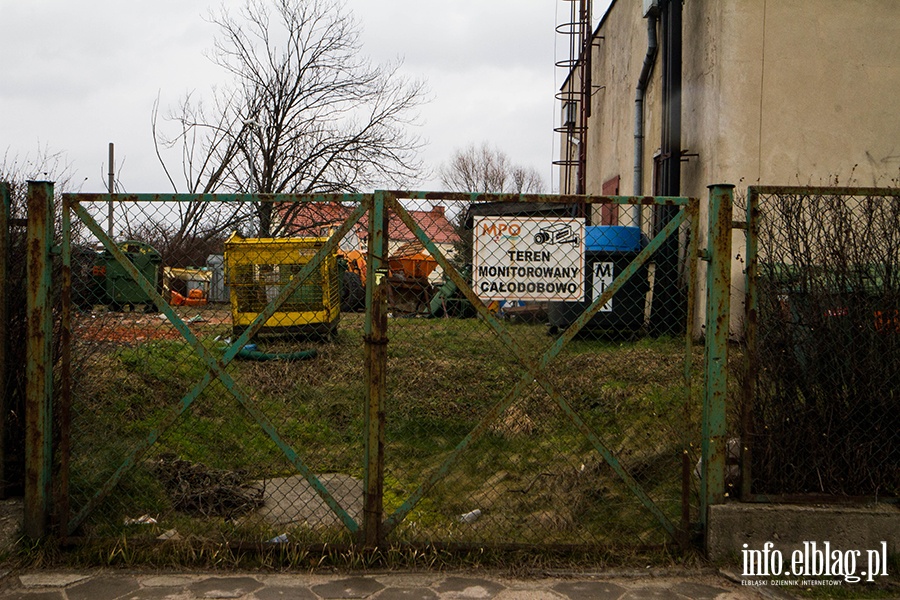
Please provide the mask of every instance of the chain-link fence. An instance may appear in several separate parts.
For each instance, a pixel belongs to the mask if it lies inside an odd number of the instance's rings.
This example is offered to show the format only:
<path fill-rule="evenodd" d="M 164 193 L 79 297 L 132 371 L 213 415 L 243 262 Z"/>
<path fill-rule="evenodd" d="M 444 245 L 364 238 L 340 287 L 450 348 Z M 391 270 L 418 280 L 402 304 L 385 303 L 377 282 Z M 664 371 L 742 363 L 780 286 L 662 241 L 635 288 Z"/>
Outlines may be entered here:
<path fill-rule="evenodd" d="M 744 496 L 749 498 L 821 495 L 877 498 L 900 496 L 900 414 L 898 410 L 900 378 L 900 194 L 894 189 L 750 188 L 749 307 L 747 338 L 749 347 L 743 381 L 743 403 L 740 428 L 746 450 Z"/>
<path fill-rule="evenodd" d="M 505 542 L 540 544 L 600 544 L 611 547 L 663 544 L 682 523 L 682 491 L 693 486 L 694 449 L 699 438 L 699 406 L 685 381 L 686 321 L 689 275 L 684 270 L 689 228 L 660 214 L 657 231 L 670 223 L 674 242 L 648 251 L 655 223 L 653 208 L 613 203 L 580 205 L 546 202 L 476 202 L 433 196 L 398 200 L 410 216 L 391 226 L 391 255 L 402 254 L 405 244 L 416 243 L 413 221 L 466 281 L 464 287 L 451 280 L 439 260 L 419 293 L 416 311 L 403 311 L 393 303 L 389 345 L 385 493 L 386 522 L 394 539 L 414 541 Z M 589 320 L 585 311 L 626 271 L 629 277 Z M 397 297 L 410 281 L 391 273 L 391 292 Z M 675 253 L 667 263 L 661 257 L 666 247 Z M 586 214 L 598 225 L 584 226 Z"/>
<path fill-rule="evenodd" d="M 0 394 L 3 404 L 0 408 L 0 452 L 0 498 L 23 494 L 25 457 L 24 424 L 25 390 L 26 386 L 24 349 L 26 341 L 26 226 L 26 188 L 24 184 L 2 183 L 0 189 L 0 287 L 0 329 Z"/>
<path fill-rule="evenodd" d="M 365 210 L 360 198 L 346 197 L 344 202 L 272 204 L 249 196 L 214 202 L 197 198 L 116 202 L 108 221 L 108 204 L 79 198 L 72 201 L 73 219 L 85 234 L 71 243 L 85 259 L 85 268 L 73 269 L 74 311 L 71 324 L 74 373 L 71 416 L 68 496 L 69 529 L 86 528 L 97 536 L 128 534 L 263 542 L 290 533 L 292 541 L 347 541 L 360 520 L 362 505 L 363 320 L 358 300 L 341 280 L 351 274 L 344 257 L 364 242 L 365 230 L 358 220 Z"/>
<path fill-rule="evenodd" d="M 580 199 L 379 192 L 373 195 L 313 197 L 254 197 L 120 196 L 68 195 L 72 225 L 62 261 L 71 265 L 72 308 L 62 327 L 71 334 L 72 383 L 63 398 L 59 437 L 68 450 L 61 458 L 57 508 L 68 531 L 103 537 L 214 539 L 247 542 L 349 543 L 358 540 L 368 521 L 378 520 L 378 542 L 641 546 L 666 544 L 697 519 L 701 381 L 691 378 L 702 357 L 691 345 L 697 202 L 684 199 Z M 378 380 L 378 351 L 387 352 L 383 383 Z"/>

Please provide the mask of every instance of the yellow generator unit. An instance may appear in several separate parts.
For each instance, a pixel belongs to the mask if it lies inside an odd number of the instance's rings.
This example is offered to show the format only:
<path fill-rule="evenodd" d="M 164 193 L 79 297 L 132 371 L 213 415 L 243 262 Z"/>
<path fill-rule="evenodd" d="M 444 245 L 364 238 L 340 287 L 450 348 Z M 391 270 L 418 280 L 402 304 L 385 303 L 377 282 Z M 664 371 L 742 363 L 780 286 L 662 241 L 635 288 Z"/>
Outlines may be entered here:
<path fill-rule="evenodd" d="M 251 323 L 327 242 L 327 238 L 244 238 L 235 233 L 225 242 L 224 258 L 230 293 L 233 330 L 239 336 Z M 340 303 L 339 274 L 335 252 L 331 252 L 319 267 L 312 273 L 265 323 L 260 333 L 288 334 L 295 333 L 325 337 L 335 334 L 340 316 Z"/>

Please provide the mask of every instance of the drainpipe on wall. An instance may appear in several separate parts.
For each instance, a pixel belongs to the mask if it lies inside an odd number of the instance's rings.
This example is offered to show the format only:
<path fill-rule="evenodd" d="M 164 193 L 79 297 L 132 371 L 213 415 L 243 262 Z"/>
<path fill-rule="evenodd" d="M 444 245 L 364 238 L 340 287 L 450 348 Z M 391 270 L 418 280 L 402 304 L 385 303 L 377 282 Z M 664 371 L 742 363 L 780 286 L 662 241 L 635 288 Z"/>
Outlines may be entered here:
<path fill-rule="evenodd" d="M 682 0 L 660 0 L 661 94 L 662 105 L 661 126 L 661 150 L 662 154 L 659 175 L 659 196 L 680 196 L 681 141 L 682 73 Z M 654 307 L 650 324 L 651 333 L 663 335 L 679 332 L 683 329 L 686 306 L 686 299 L 679 284 L 679 241 L 677 236 L 672 236 L 664 242 L 657 253 L 654 298 Z M 656 218 L 652 229 L 656 235 L 677 214 L 678 206 L 656 206 Z"/>
<path fill-rule="evenodd" d="M 636 88 L 635 107 L 634 152 L 634 169 L 633 196 L 642 196 L 644 124 L 644 101 L 646 90 L 648 86 L 658 51 L 657 36 L 657 25 L 658 19 L 655 13 L 651 13 L 648 17 L 648 45 L 642 68 Z M 631 224 L 642 227 L 642 212 L 640 206 L 633 206 Z"/>

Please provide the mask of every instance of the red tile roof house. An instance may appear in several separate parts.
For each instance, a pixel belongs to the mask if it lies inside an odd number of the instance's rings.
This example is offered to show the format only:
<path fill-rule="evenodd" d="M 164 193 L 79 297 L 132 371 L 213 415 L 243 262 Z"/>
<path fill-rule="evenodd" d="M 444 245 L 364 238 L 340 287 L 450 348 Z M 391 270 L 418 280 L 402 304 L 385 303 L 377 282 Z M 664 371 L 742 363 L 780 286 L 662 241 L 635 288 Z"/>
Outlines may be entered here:
<path fill-rule="evenodd" d="M 284 228 L 286 235 L 307 236 L 327 236 L 337 228 L 341 226 L 353 211 L 353 207 L 337 203 L 309 203 L 296 210 L 292 210 L 289 216 L 290 224 Z M 435 205 L 429 210 L 407 210 L 413 220 L 438 247 L 442 254 L 450 260 L 455 250 L 454 246 L 460 239 L 453 225 L 446 216 L 445 207 L 441 205 Z M 388 232 L 389 240 L 389 256 L 395 255 L 403 246 L 417 241 L 415 235 L 394 213 L 389 218 Z M 341 248 L 345 250 L 358 250 L 364 253 L 368 250 L 368 215 L 364 215 L 341 242 Z M 428 277 L 434 284 L 443 278 L 442 269 L 438 268 Z"/>

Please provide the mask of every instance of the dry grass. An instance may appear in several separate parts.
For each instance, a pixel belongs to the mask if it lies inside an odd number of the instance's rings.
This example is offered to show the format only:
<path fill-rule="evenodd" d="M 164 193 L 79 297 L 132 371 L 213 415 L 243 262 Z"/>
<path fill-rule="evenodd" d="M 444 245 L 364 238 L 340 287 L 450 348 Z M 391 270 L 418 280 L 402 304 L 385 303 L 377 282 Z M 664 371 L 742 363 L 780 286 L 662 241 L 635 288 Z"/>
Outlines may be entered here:
<path fill-rule="evenodd" d="M 402 504 L 462 444 L 460 453 L 392 535 L 392 542 L 431 543 L 626 545 L 634 548 L 668 543 L 648 511 L 629 492 L 559 403 L 534 382 L 477 439 L 464 439 L 525 373 L 522 363 L 478 320 L 392 319 L 389 326 L 386 420 L 385 499 L 388 514 Z M 661 339 L 630 342 L 575 341 L 548 367 L 547 378 L 568 406 L 674 520 L 679 512 L 681 453 L 695 431 L 699 411 L 682 380 L 682 341 Z M 280 438 L 314 472 L 363 476 L 365 373 L 362 315 L 344 315 L 339 336 L 334 341 L 262 340 L 258 343 L 271 352 L 316 348 L 315 360 L 292 362 L 235 362 L 227 368 L 249 402 L 265 416 Z M 161 341 L 136 346 L 98 347 L 83 356 L 77 380 L 77 429 L 74 433 L 76 507 L 113 471 L 129 448 L 148 435 L 204 373 L 201 363 L 182 342 Z M 239 470 L 256 479 L 296 473 L 284 453 L 220 383 L 209 386 L 174 427 L 165 431 L 148 456 L 164 452 L 217 469 Z M 125 478 L 89 523 L 94 535 L 119 535 L 121 517 L 154 509 L 160 521 L 192 529 L 194 539 L 258 540 L 281 533 L 246 518 L 239 529 L 225 521 L 188 519 L 178 511 L 154 477 L 139 468 Z M 515 324 L 508 329 L 528 357 L 538 358 L 553 342 L 542 325 Z M 348 536 L 298 531 L 307 542 L 346 542 Z M 459 516 L 476 508 L 482 513 L 473 523 L 460 523 Z M 222 344 L 207 336 L 203 342 L 215 355 L 223 352 Z"/>

